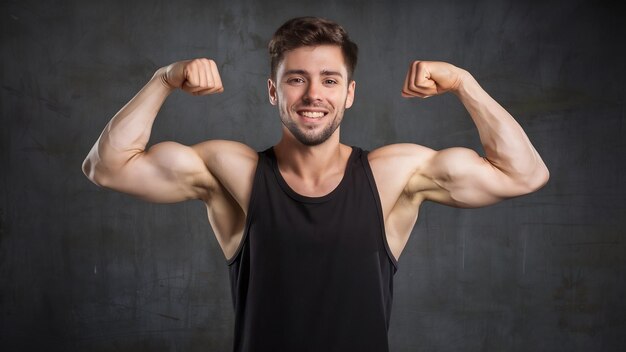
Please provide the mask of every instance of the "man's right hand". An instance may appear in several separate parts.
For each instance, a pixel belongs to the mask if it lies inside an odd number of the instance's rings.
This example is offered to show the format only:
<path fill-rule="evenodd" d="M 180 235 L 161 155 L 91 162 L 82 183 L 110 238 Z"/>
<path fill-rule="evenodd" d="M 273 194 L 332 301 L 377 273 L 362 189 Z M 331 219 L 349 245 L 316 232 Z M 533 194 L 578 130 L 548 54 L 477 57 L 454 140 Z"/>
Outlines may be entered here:
<path fill-rule="evenodd" d="M 224 90 L 219 74 L 216 63 L 212 60 L 204 58 L 181 61 L 173 63 L 163 68 L 157 73 L 161 75 L 162 82 L 168 87 L 172 89 L 181 89 L 188 93 L 195 95 L 204 95 L 220 93 Z"/>

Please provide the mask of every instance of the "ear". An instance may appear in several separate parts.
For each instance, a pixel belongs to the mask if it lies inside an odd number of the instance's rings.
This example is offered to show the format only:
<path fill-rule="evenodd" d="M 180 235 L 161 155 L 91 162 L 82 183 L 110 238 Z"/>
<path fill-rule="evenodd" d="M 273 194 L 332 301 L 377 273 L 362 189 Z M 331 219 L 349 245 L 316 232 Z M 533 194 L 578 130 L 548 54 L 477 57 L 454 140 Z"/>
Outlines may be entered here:
<path fill-rule="evenodd" d="M 268 82 L 268 91 L 269 101 L 272 105 L 276 105 L 277 103 L 277 91 L 276 84 L 272 81 L 271 77 L 267 82 Z"/>
<path fill-rule="evenodd" d="M 354 101 L 355 91 L 356 82 L 353 79 L 349 84 L 348 88 L 348 92 L 346 100 L 345 107 L 347 109 L 351 107 Z"/>

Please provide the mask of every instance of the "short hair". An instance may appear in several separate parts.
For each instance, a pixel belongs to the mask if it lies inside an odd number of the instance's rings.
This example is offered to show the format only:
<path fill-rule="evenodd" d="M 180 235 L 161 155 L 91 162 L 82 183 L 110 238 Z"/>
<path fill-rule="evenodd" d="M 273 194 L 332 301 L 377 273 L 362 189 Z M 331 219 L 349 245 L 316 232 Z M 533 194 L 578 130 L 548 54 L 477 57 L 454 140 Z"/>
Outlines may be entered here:
<path fill-rule="evenodd" d="M 315 17 L 298 17 L 289 20 L 278 28 L 268 46 L 268 49 L 271 61 L 271 78 L 276 80 L 277 68 L 283 59 L 285 52 L 306 46 L 327 45 L 336 45 L 341 47 L 348 74 L 348 81 L 351 81 L 357 62 L 358 48 L 356 44 L 350 40 L 347 32 L 338 24 L 334 22 L 323 18 Z"/>

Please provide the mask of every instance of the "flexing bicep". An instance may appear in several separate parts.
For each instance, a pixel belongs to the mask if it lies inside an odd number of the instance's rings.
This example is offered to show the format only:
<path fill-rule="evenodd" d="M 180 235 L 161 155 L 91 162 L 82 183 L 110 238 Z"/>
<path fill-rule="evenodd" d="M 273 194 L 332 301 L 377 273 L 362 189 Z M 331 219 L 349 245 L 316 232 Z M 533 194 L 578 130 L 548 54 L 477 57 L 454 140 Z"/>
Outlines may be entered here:
<path fill-rule="evenodd" d="M 153 146 L 146 151 L 135 154 L 113 172 L 103 173 L 109 176 L 97 181 L 101 186 L 132 195 L 148 201 L 163 203 L 170 203 L 205 197 L 207 193 L 214 183 L 214 179 L 209 172 L 202 159 L 193 148 L 174 142 L 162 142 Z"/>
<path fill-rule="evenodd" d="M 479 156 L 475 151 L 465 148 L 450 148 L 433 153 L 414 177 L 418 179 L 422 178 L 430 180 L 438 187 L 423 191 L 425 199 L 434 201 L 458 207 L 480 207 L 496 203 L 505 199 L 529 193 L 533 190 L 527 185 L 519 181 L 499 169 L 486 158 Z"/>

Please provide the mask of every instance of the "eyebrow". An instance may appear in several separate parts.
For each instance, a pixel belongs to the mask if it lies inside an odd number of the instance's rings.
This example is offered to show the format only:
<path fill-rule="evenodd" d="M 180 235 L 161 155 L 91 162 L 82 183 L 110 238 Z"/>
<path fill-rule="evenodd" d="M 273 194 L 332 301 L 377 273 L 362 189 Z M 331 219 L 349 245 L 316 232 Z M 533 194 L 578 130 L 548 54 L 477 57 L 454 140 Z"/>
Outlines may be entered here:
<path fill-rule="evenodd" d="M 284 71 L 284 75 L 290 75 L 294 74 L 305 75 L 309 75 L 309 73 L 305 70 L 296 69 L 292 70 Z M 322 70 L 321 73 L 322 76 L 335 76 L 342 77 L 343 79 L 343 75 L 340 72 L 336 71 L 326 70 Z"/>

